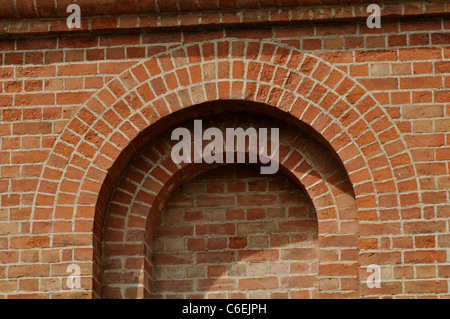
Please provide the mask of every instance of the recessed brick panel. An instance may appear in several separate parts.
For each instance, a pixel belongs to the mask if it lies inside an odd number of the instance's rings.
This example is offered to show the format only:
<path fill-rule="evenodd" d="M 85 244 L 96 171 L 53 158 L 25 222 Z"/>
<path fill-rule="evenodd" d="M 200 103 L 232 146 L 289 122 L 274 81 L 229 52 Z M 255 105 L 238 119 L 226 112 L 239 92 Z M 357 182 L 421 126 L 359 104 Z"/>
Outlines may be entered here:
<path fill-rule="evenodd" d="M 188 298 L 193 296 L 209 298 L 232 297 L 235 293 L 247 298 L 270 298 L 282 293 L 294 299 L 301 292 L 313 299 L 318 296 L 318 272 L 317 221 L 314 208 L 306 194 L 285 176 L 279 174 L 268 177 L 260 174 L 257 167 L 245 166 L 227 166 L 226 168 L 213 170 L 195 178 L 184 184 L 174 191 L 160 217 L 153 242 L 153 251 L 155 258 L 153 273 L 153 298 Z M 210 197 L 216 198 L 217 191 L 210 192 L 219 185 L 222 193 L 233 200 L 231 205 L 224 202 L 218 202 L 217 206 L 209 208 L 199 205 L 199 200 Z M 194 229 L 193 234 L 172 237 L 158 231 L 160 229 L 172 229 L 176 233 L 180 227 L 190 227 Z M 169 287 L 162 289 L 165 281 L 170 281 L 176 286 L 189 282 L 189 290 L 175 291 Z M 172 204 L 192 197 L 193 208 L 181 209 Z M 280 205 L 279 200 L 284 194 L 296 198 L 292 202 Z M 230 219 L 229 212 L 241 211 L 242 219 Z M 245 193 L 249 201 L 241 205 L 237 199 Z M 295 223 L 301 227 L 282 228 L 284 223 Z M 242 183 L 243 189 L 238 191 L 233 186 L 238 182 Z M 203 191 L 191 192 L 198 185 L 202 185 Z M 294 217 L 288 214 L 293 208 L 299 212 Z M 267 192 L 269 184 L 276 187 L 276 191 Z M 192 220 L 193 213 L 200 217 Z M 262 203 L 258 198 L 266 196 Z M 274 210 L 278 211 L 276 215 L 270 214 Z"/>

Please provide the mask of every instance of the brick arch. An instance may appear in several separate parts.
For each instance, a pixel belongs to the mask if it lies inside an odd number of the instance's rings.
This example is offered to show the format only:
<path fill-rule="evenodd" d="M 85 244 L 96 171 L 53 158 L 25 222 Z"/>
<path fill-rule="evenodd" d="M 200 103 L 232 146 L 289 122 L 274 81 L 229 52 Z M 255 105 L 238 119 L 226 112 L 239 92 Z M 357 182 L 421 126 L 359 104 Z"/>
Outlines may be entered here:
<path fill-rule="evenodd" d="M 33 218 L 61 219 L 75 221 L 80 220 L 92 220 L 92 231 L 79 233 L 74 227 L 69 237 L 75 246 L 87 246 L 93 241 L 95 252 L 100 249 L 99 242 L 105 209 L 115 182 L 131 157 L 145 144 L 164 122 L 179 111 L 204 102 L 229 99 L 261 103 L 288 114 L 298 122 L 306 125 L 329 146 L 343 165 L 354 187 L 360 221 L 379 222 L 378 209 L 399 211 L 400 204 L 404 199 L 406 208 L 415 205 L 419 200 L 415 170 L 405 146 L 389 116 L 359 84 L 338 69 L 311 55 L 305 54 L 291 47 L 269 41 L 241 40 L 217 40 L 204 43 L 187 44 L 159 54 L 148 60 L 137 64 L 113 79 L 82 106 L 58 139 L 44 167 L 35 200 Z M 99 256 L 94 254 L 94 264 L 99 264 Z M 51 233 L 52 243 L 57 234 Z M 99 270 L 94 267 L 94 274 Z"/>
<path fill-rule="evenodd" d="M 152 241 L 157 220 L 172 191 L 185 182 L 202 173 L 216 167 L 221 164 L 174 164 L 171 158 L 171 149 L 176 142 L 170 140 L 170 131 L 155 139 L 132 163 L 123 176 L 114 192 L 106 214 L 103 242 L 102 270 L 103 288 L 101 294 L 103 298 L 119 298 L 150 297 L 150 290 L 152 279 Z M 257 121 L 239 111 L 230 115 L 221 114 L 212 119 L 208 117 L 209 123 L 203 128 L 218 127 L 224 132 L 226 127 L 255 127 L 280 127 L 280 167 L 283 174 L 288 176 L 305 191 L 311 200 L 317 215 L 319 235 L 319 279 L 324 280 L 333 278 L 340 281 L 341 290 L 336 291 L 323 289 L 319 292 L 319 297 L 358 297 L 358 243 L 357 210 L 352 186 L 343 168 L 329 151 L 309 134 L 272 117 L 259 117 Z M 303 227 L 301 223 L 293 221 L 292 228 Z"/>

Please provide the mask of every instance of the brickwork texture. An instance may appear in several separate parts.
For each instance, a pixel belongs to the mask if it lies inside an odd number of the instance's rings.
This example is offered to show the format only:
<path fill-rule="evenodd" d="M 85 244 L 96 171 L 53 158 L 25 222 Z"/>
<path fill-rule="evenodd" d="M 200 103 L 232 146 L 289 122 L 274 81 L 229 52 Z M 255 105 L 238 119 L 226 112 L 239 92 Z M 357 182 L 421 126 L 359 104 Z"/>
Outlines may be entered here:
<path fill-rule="evenodd" d="M 70 31 L 66 25 L 68 1 L 2 0 L 0 4 L 0 298 L 450 298 L 450 22 L 447 1 L 373 1 L 381 6 L 381 28 L 369 29 L 366 24 L 368 4 L 359 1 L 267 0 L 130 1 L 120 0 L 77 1 L 82 11 L 82 28 Z M 257 165 L 175 164 L 171 159 L 171 130 L 183 126 L 192 130 L 192 121 L 201 118 L 208 127 L 280 127 L 280 171 L 274 175 L 260 175 Z M 369 288 L 366 282 L 370 264 L 381 266 L 381 288 Z M 81 288 L 67 287 L 68 266 L 74 264 L 81 268 Z"/>

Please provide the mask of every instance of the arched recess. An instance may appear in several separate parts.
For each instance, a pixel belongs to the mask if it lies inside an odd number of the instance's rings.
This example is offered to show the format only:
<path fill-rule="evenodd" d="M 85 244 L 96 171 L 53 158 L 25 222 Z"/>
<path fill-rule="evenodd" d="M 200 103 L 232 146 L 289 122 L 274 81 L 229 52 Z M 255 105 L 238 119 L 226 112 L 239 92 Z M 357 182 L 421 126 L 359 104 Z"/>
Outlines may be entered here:
<path fill-rule="evenodd" d="M 280 128 L 280 150 L 279 163 L 280 171 L 287 175 L 304 190 L 311 200 L 316 211 L 318 223 L 318 265 L 319 281 L 326 282 L 330 280 L 339 282 L 336 287 L 324 285 L 319 291 L 319 297 L 358 297 L 358 226 L 356 202 L 351 184 L 343 168 L 327 148 L 320 144 L 314 137 L 293 125 L 270 116 L 261 116 L 254 112 L 250 114 L 242 111 L 235 113 L 222 113 L 204 118 L 203 129 L 217 126 L 223 133 L 227 127 L 254 128 Z M 176 141 L 170 140 L 171 130 L 155 138 L 133 161 L 124 174 L 111 199 L 111 203 L 107 210 L 103 238 L 102 298 L 121 298 L 150 297 L 152 280 L 152 243 L 156 222 L 164 206 L 172 191 L 187 180 L 221 164 L 174 164 L 171 157 L 171 150 Z M 301 221 L 292 221 L 290 226 L 293 232 L 297 228 L 306 227 Z M 192 138 L 194 137 L 192 120 L 180 125 L 190 129 Z M 253 153 L 252 149 L 246 149 L 248 154 Z M 211 110 L 217 109 L 211 104 Z M 209 143 L 205 141 L 203 146 Z"/>
<path fill-rule="evenodd" d="M 182 298 L 263 299 L 269 298 L 302 299 L 313 299 L 319 297 L 318 232 L 318 223 L 313 203 L 303 190 L 290 179 L 280 172 L 268 175 L 261 175 L 258 165 L 230 164 L 209 170 L 184 183 L 172 192 L 159 217 L 155 228 L 152 249 L 152 298 Z M 327 282 L 328 287 L 338 283 L 335 278 L 321 281 Z"/>
<path fill-rule="evenodd" d="M 296 49 L 276 42 L 247 39 L 225 39 L 199 43 L 189 43 L 159 54 L 132 67 L 113 79 L 82 106 L 57 140 L 43 169 L 34 205 L 33 220 L 40 219 L 71 221 L 75 226 L 78 222 L 91 223 L 91 229 L 78 230 L 74 225 L 71 233 L 50 233 L 52 246 L 62 237 L 74 247 L 93 247 L 92 270 L 87 270 L 82 274 L 95 280 L 84 289 L 92 291 L 94 297 L 98 297 L 100 261 L 100 240 L 106 206 L 115 183 L 131 158 L 159 132 L 177 118 L 178 111 L 209 101 L 226 100 L 240 100 L 261 103 L 294 119 L 298 125 L 304 124 L 328 146 L 345 168 L 354 189 L 362 233 L 370 236 L 369 226 L 380 221 L 380 211 L 386 210 L 399 217 L 401 200 L 407 195 L 409 206 L 419 202 L 418 184 L 408 151 L 390 117 L 366 90 L 342 71 L 311 55 L 305 54 Z M 372 263 L 368 258 L 362 264 Z"/>

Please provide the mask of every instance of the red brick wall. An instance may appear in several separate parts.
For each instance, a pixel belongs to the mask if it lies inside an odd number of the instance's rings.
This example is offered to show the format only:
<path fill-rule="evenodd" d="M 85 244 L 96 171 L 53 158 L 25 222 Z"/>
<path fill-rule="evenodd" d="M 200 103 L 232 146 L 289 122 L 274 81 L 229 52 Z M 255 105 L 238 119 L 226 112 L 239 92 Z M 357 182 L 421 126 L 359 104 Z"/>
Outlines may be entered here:
<path fill-rule="evenodd" d="M 323 265 L 321 273 L 330 278 L 336 275 L 330 269 L 339 269 L 339 285 L 318 296 L 325 298 L 335 296 L 401 298 L 449 297 L 450 256 L 449 140 L 450 122 L 450 23 L 446 15 L 447 3 L 407 3 L 385 6 L 381 29 L 368 29 L 363 18 L 368 15 L 360 5 L 350 6 L 351 12 L 336 5 L 310 8 L 291 8 L 287 16 L 277 9 L 237 9 L 230 15 L 218 10 L 219 22 L 210 21 L 208 31 L 187 28 L 184 20 L 166 14 L 153 25 L 150 18 L 136 17 L 104 19 L 89 18 L 92 34 L 86 35 L 83 30 L 71 33 L 64 29 L 64 19 L 55 30 L 43 19 L 18 21 L 17 17 L 34 18 L 34 11 L 12 12 L 8 0 L 1 15 L 0 67 L 0 297 L 77 298 L 101 297 L 102 261 L 111 197 L 130 161 L 154 137 L 184 120 L 205 115 L 196 106 L 203 103 L 229 99 L 244 101 L 249 109 L 285 120 L 311 134 L 330 152 L 351 186 L 352 199 L 339 200 L 334 181 L 324 179 L 325 173 L 298 178 L 300 184 L 312 186 L 308 193 L 318 218 L 320 236 L 322 222 L 333 241 L 318 244 L 322 249 L 350 241 L 337 239 L 351 233 L 350 246 L 337 256 L 326 254 L 328 259 L 341 263 L 340 267 Z M 67 264 L 80 264 L 82 271 L 82 289 L 71 290 L 66 286 Z M 382 287 L 369 290 L 365 283 L 368 264 L 379 264 L 382 270 Z M 177 176 L 178 170 L 162 162 L 166 169 L 160 177 Z M 292 160 L 285 158 L 285 172 L 295 172 Z M 129 247 L 107 248 L 123 256 Z M 301 154 L 316 169 L 314 160 L 304 149 Z M 144 291 L 137 295 L 133 289 L 119 296 L 146 296 Z M 119 279 L 143 282 L 147 279 L 134 276 Z M 320 196 L 324 190 L 317 185 L 327 185 L 330 195 Z M 196 12 L 194 25 L 205 23 Z M 149 208 L 160 210 L 160 198 Z M 135 266 L 142 273 L 146 263 Z M 108 288 L 105 295 L 118 296 Z"/>
<path fill-rule="evenodd" d="M 162 212 L 156 229 L 153 245 L 154 260 L 153 297 L 180 298 L 312 298 L 318 297 L 318 271 L 317 220 L 313 206 L 306 194 L 284 176 L 261 176 L 257 167 L 226 167 L 217 168 L 197 177 L 175 190 Z M 182 230 L 191 232 L 191 236 L 180 236 L 176 233 Z"/>

